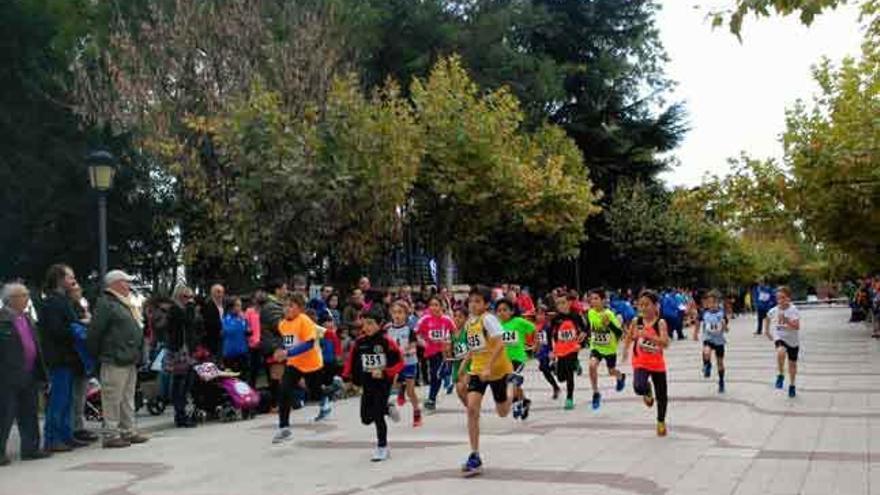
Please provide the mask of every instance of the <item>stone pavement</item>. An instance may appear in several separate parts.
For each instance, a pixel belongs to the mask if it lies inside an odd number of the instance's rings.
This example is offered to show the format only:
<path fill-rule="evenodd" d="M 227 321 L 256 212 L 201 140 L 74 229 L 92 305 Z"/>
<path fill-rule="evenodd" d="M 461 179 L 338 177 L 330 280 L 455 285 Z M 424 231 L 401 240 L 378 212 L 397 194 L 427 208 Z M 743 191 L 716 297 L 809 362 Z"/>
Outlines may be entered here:
<path fill-rule="evenodd" d="M 526 423 L 494 417 L 489 396 L 484 405 L 482 451 L 486 467 L 483 476 L 467 480 L 461 478 L 457 468 L 468 452 L 464 414 L 454 397 L 443 396 L 436 415 L 426 417 L 422 429 L 411 428 L 409 406 L 403 409 L 404 420 L 389 430 L 392 459 L 375 465 L 369 461 L 374 439 L 374 428 L 359 425 L 357 400 L 342 402 L 327 423 L 310 423 L 315 407 L 293 412 L 295 441 L 282 447 L 269 445 L 276 423 L 270 416 L 232 424 L 211 424 L 195 430 L 156 430 L 150 443 L 115 452 L 91 448 L 46 460 L 0 468 L 1 495 L 214 495 L 264 493 L 318 494 L 427 494 L 444 493 L 567 494 L 829 494 L 854 495 L 880 493 L 880 347 L 862 324 L 847 324 L 848 309 L 803 310 L 803 347 L 797 399 L 791 399 L 771 386 L 775 375 L 772 344 L 766 339 L 753 337 L 753 316 L 734 319 L 728 353 L 728 392 L 718 396 L 715 381 L 702 379 L 697 342 L 674 342 L 668 353 L 670 377 L 669 437 L 655 437 L 653 410 L 647 410 L 630 388 L 619 394 L 613 391 L 611 378 L 601 377 L 605 402 L 599 412 L 589 410 L 589 385 L 586 374 L 578 380 L 577 410 L 568 412 L 550 398 L 549 389 L 531 362 L 526 387 L 534 402 L 532 415 Z"/>

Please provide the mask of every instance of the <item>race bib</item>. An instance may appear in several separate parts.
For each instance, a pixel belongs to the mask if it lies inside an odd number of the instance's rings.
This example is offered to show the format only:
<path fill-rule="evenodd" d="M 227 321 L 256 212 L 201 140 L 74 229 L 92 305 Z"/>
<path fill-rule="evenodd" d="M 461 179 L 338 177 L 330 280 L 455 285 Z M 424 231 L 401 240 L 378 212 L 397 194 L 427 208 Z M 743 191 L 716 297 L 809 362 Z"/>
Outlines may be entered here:
<path fill-rule="evenodd" d="M 429 332 L 429 339 L 435 342 L 445 342 L 446 338 L 445 331 L 441 329 L 431 329 Z"/>
<path fill-rule="evenodd" d="M 611 342 L 611 334 L 607 332 L 594 332 L 592 339 L 593 343 L 597 345 L 609 345 Z"/>
<path fill-rule="evenodd" d="M 482 333 L 467 334 L 467 345 L 470 351 L 478 351 L 484 349 L 486 346 L 486 341 Z"/>
<path fill-rule="evenodd" d="M 770 297 L 770 294 L 768 293 L 760 293 L 759 296 L 759 300 L 763 302 L 769 301 Z"/>
<path fill-rule="evenodd" d="M 639 348 L 647 353 L 653 354 L 658 352 L 659 349 L 656 342 L 644 339 L 639 339 Z"/>
<path fill-rule="evenodd" d="M 383 353 L 378 353 L 374 354 L 361 354 L 362 368 L 367 371 L 383 370 L 386 366 L 386 355 Z"/>
<path fill-rule="evenodd" d="M 502 334 L 502 341 L 506 344 L 515 344 L 518 340 L 518 336 L 516 331 L 504 331 Z"/>
<path fill-rule="evenodd" d="M 568 329 L 559 330 L 557 335 L 557 339 L 562 342 L 570 342 L 575 340 L 576 334 L 574 330 Z"/>
<path fill-rule="evenodd" d="M 456 342 L 453 347 L 453 355 L 455 359 L 463 359 L 465 355 L 466 355 L 468 351 L 468 347 L 467 343 L 463 342 Z"/>
<path fill-rule="evenodd" d="M 721 333 L 722 328 L 720 323 L 716 322 L 711 323 L 703 322 L 703 328 L 706 333 L 717 334 Z"/>
<path fill-rule="evenodd" d="M 544 331 L 541 331 L 536 334 L 536 342 L 541 345 L 545 344 L 546 342 L 546 336 Z"/>
<path fill-rule="evenodd" d="M 294 336 L 292 335 L 283 335 L 283 346 L 288 349 L 294 347 L 296 340 Z"/>

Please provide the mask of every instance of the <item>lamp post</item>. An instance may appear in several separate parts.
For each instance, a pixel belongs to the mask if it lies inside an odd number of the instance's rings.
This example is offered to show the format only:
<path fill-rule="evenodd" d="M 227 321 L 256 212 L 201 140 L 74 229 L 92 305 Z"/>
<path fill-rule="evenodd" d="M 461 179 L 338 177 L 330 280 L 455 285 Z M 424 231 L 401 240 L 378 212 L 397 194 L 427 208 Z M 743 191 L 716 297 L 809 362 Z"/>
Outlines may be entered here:
<path fill-rule="evenodd" d="M 101 281 L 107 272 L 108 268 L 107 221 L 107 195 L 112 186 L 116 171 L 116 158 L 110 153 L 103 150 L 90 152 L 86 159 L 88 164 L 89 178 L 91 186 L 98 194 L 99 253 L 99 268 Z"/>

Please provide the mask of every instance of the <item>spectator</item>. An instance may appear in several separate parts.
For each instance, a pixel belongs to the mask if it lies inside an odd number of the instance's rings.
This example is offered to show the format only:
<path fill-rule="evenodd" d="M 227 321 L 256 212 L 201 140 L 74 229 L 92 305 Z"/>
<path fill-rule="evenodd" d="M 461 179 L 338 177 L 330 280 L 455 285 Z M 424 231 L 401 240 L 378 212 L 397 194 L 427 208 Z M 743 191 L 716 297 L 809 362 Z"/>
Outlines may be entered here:
<path fill-rule="evenodd" d="M 339 297 L 338 293 L 334 292 L 327 300 L 328 311 L 334 321 L 335 326 L 338 328 L 340 327 L 342 322 L 342 318 L 341 313 L 339 307 Z"/>
<path fill-rule="evenodd" d="M 24 285 L 14 283 L 3 286 L 1 295 L 3 306 L 0 310 L 0 466 L 8 465 L 10 461 L 6 454 L 6 444 L 12 427 L 13 421 L 17 422 L 21 446 L 20 450 L 22 460 L 34 460 L 49 457 L 49 453 L 39 449 L 38 396 L 41 382 L 47 380 L 39 341 L 36 335 L 34 323 L 26 311 L 29 304 L 29 293 Z"/>
<path fill-rule="evenodd" d="M 222 349 L 223 363 L 226 368 L 247 375 L 248 353 L 248 338 L 251 332 L 242 310 L 242 303 L 240 298 L 234 297 L 227 303 L 223 320 L 222 339 Z"/>
<path fill-rule="evenodd" d="M 73 270 L 65 264 L 51 265 L 47 272 L 45 286 L 46 297 L 39 311 L 39 322 L 40 338 L 49 372 L 50 392 L 46 411 L 44 439 L 46 451 L 55 452 L 65 452 L 86 444 L 74 438 L 71 414 L 74 377 L 83 376 L 84 370 L 80 357 L 76 350 L 72 324 L 77 321 L 77 316 L 67 292 L 78 284 Z"/>
<path fill-rule="evenodd" d="M 73 325 L 78 331 L 75 338 L 75 346 L 84 370 L 83 374 L 72 376 L 72 385 L 71 415 L 72 421 L 73 437 L 82 442 L 91 443 L 99 439 L 96 434 L 85 429 L 84 410 L 89 379 L 95 373 L 94 361 L 85 348 L 85 341 L 88 327 L 91 321 L 87 300 L 84 298 L 81 286 L 78 283 L 67 292 L 77 316 L 77 321 Z"/>
<path fill-rule="evenodd" d="M 343 311 L 342 316 L 342 321 L 343 329 L 350 337 L 357 338 L 361 325 L 361 317 L 362 312 L 366 312 L 364 300 L 364 295 L 360 288 L 353 290 L 348 304 Z"/>
<path fill-rule="evenodd" d="M 521 289 L 518 287 L 516 287 L 517 296 L 515 301 L 519 309 L 523 314 L 528 316 L 535 315 L 536 310 L 534 302 L 529 293 L 528 289 Z"/>
<path fill-rule="evenodd" d="M 91 328 L 88 335 L 89 352 L 101 363 L 100 378 L 102 389 L 102 408 L 106 433 L 103 448 L 121 448 L 148 441 L 147 437 L 136 433 L 134 401 L 137 377 L 137 365 L 142 353 L 143 335 L 140 312 L 132 302 L 130 283 L 134 278 L 120 270 L 111 270 L 104 278 L 105 292 L 96 304 Z"/>
<path fill-rule="evenodd" d="M 374 302 L 371 282 L 369 278 L 363 275 L 358 282 L 358 288 L 362 296 L 362 309 L 364 313 L 369 312 Z"/>
<path fill-rule="evenodd" d="M 323 319 L 327 316 L 328 308 L 327 303 L 330 297 L 334 292 L 334 287 L 327 285 L 321 286 L 320 294 L 310 300 L 307 307 L 315 312 L 317 318 Z"/>
<path fill-rule="evenodd" d="M 197 310 L 193 292 L 189 287 L 181 285 L 175 288 L 173 295 L 174 305 L 169 309 L 165 340 L 166 350 L 165 358 L 162 364 L 164 370 L 171 378 L 171 397 L 174 410 L 175 426 L 179 428 L 191 428 L 196 426 L 195 419 L 187 415 L 186 409 L 187 397 L 193 385 L 194 375 L 191 368 L 195 361 L 192 355 L 199 341 L 198 322 Z"/>
<path fill-rule="evenodd" d="M 203 345 L 210 351 L 213 356 L 220 356 L 220 348 L 222 328 L 222 322 L 224 315 L 225 289 L 223 285 L 219 284 L 213 284 L 210 289 L 210 299 L 204 303 L 201 314 L 204 319 L 204 336 Z"/>
<path fill-rule="evenodd" d="M 250 332 L 248 339 L 249 354 L 248 373 L 247 380 L 252 388 L 256 389 L 256 381 L 260 371 L 263 367 L 263 356 L 260 347 L 261 334 L 260 315 L 260 309 L 267 299 L 264 291 L 258 289 L 248 303 L 244 316 L 247 321 Z"/>
<path fill-rule="evenodd" d="M 773 288 L 761 281 L 755 289 L 755 295 L 753 299 L 757 312 L 757 328 L 755 334 L 758 335 L 762 334 L 763 323 L 770 309 L 776 306 L 775 291 Z"/>

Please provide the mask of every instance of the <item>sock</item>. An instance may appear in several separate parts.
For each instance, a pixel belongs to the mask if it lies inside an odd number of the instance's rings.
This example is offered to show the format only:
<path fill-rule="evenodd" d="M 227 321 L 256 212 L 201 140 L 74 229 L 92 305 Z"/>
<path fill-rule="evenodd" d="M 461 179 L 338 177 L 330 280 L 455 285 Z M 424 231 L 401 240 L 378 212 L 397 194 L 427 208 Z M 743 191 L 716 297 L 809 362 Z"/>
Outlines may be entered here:
<path fill-rule="evenodd" d="M 723 382 L 725 377 L 725 370 L 720 370 L 718 371 L 719 381 Z"/>

